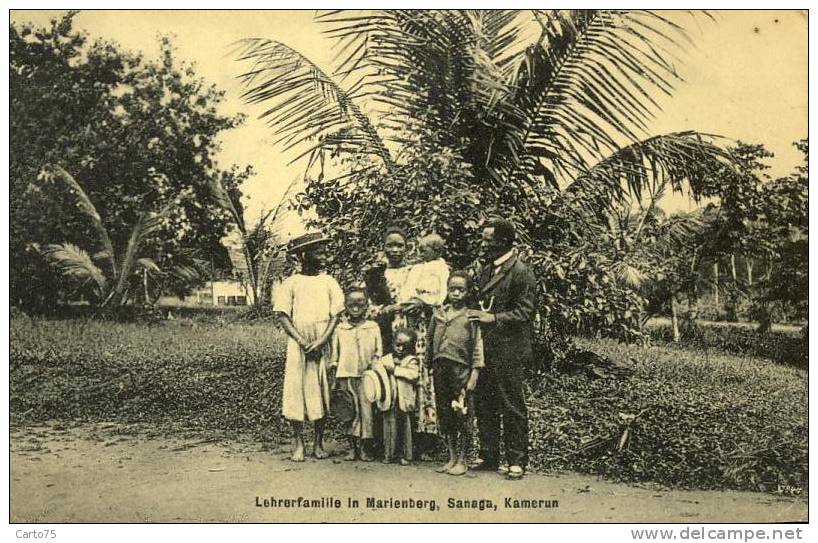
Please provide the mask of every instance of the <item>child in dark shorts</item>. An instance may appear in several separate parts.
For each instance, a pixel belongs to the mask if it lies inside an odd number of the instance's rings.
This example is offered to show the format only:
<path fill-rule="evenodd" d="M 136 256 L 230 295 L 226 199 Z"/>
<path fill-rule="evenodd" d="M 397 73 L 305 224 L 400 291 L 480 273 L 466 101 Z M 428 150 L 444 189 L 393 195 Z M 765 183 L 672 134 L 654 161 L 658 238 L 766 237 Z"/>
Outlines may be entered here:
<path fill-rule="evenodd" d="M 464 475 L 467 471 L 466 456 L 472 439 L 473 393 L 479 376 L 480 368 L 484 367 L 483 346 L 479 324 L 468 320 L 466 306 L 466 297 L 471 284 L 470 276 L 465 271 L 455 271 L 450 274 L 448 281 L 448 303 L 435 310 L 430 321 L 426 357 L 427 362 L 433 369 L 439 430 L 446 440 L 449 452 L 449 461 L 436 471 L 453 475 Z"/>

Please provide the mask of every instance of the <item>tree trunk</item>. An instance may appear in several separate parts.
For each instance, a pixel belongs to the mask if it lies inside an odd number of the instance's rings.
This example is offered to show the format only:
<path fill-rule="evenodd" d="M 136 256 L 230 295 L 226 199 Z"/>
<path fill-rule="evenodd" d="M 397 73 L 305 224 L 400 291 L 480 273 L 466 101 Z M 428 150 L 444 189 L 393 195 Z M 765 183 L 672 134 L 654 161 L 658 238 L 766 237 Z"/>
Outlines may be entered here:
<path fill-rule="evenodd" d="M 735 259 L 735 255 L 731 253 L 730 258 L 730 270 L 732 282 L 732 288 L 727 293 L 725 303 L 726 320 L 733 322 L 738 322 L 738 316 L 737 312 L 738 308 L 738 290 L 737 275 Z"/>
<path fill-rule="evenodd" d="M 718 313 L 720 308 L 719 299 L 719 269 L 718 262 L 714 262 L 713 266 L 714 284 L 714 297 L 716 310 Z"/>
<path fill-rule="evenodd" d="M 214 284 L 215 268 L 213 254 L 211 249 L 210 256 L 210 265 L 211 269 L 210 280 L 211 302 L 211 306 L 216 306 L 215 289 Z"/>
<path fill-rule="evenodd" d="M 731 266 L 731 276 L 734 283 L 736 283 L 737 279 L 737 273 L 736 268 L 735 255 L 731 254 L 730 258 Z"/>
<path fill-rule="evenodd" d="M 148 286 L 148 274 L 147 269 L 143 268 L 143 282 L 144 296 L 144 300 L 145 306 L 148 306 L 150 301 Z"/>
<path fill-rule="evenodd" d="M 677 343 L 680 341 L 681 337 L 679 326 L 678 310 L 676 300 L 676 296 L 672 295 L 670 300 L 671 308 L 672 337 L 672 342 Z"/>
<path fill-rule="evenodd" d="M 753 264 L 752 259 L 748 258 L 745 261 L 746 265 L 747 277 L 747 282 L 748 286 L 752 286 L 753 282 Z"/>

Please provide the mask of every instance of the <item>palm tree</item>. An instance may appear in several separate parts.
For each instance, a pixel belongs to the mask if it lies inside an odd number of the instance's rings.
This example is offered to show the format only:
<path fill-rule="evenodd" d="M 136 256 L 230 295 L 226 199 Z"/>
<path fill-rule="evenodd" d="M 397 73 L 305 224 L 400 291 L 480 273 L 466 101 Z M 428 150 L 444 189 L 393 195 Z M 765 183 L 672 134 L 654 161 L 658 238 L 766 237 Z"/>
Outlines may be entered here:
<path fill-rule="evenodd" d="M 76 200 L 76 206 L 82 214 L 89 218 L 96 234 L 98 247 L 93 247 L 90 251 L 71 243 L 51 243 L 40 249 L 51 264 L 65 276 L 78 284 L 77 290 L 86 289 L 102 308 L 113 307 L 125 304 L 131 297 L 130 289 L 136 273 L 141 272 L 143 285 L 145 289 L 145 302 L 149 302 L 147 283 L 149 276 L 159 277 L 165 274 L 153 258 L 142 256 L 143 242 L 160 228 L 173 209 L 173 202 L 168 203 L 157 213 L 141 213 L 132 228 L 125 247 L 117 251 L 99 213 L 79 183 L 61 167 L 56 165 L 45 165 L 39 178 L 42 182 L 63 183 Z M 166 273 L 188 281 L 198 279 L 198 273 L 193 265 L 178 264 Z"/>
<path fill-rule="evenodd" d="M 457 149 L 470 170 L 471 193 L 481 195 L 485 211 L 501 212 L 514 220 L 525 242 L 537 252 L 554 248 L 553 223 L 562 221 L 575 240 L 583 241 L 578 230 L 607 228 L 637 201 L 644 204 L 637 219 L 619 225 L 620 245 L 613 255 L 621 261 L 640 241 L 643 224 L 665 192 L 689 190 L 695 195 L 714 164 L 731 162 L 717 138 L 690 131 L 661 135 L 648 134 L 649 123 L 659 109 L 659 95 L 670 96 L 681 79 L 675 67 L 683 50 L 694 41 L 678 20 L 700 16 L 696 14 L 675 14 L 672 19 L 656 12 L 596 10 L 562 11 L 451 10 L 429 11 L 389 10 L 357 13 L 337 11 L 318 14 L 317 19 L 338 43 L 335 71 L 331 74 L 285 44 L 263 38 L 240 41 L 237 57 L 250 66 L 242 75 L 247 103 L 265 105 L 263 115 L 286 148 L 297 150 L 294 160 L 309 156 L 306 169 L 321 168 L 307 188 L 338 185 L 351 188 L 373 168 L 387 178 L 412 179 L 404 174 L 409 148 L 430 135 L 438 147 Z M 324 166 L 327 156 L 342 168 L 340 176 L 325 176 Z M 584 244 L 567 244 L 561 250 L 586 251 Z M 378 222 L 368 216 L 357 222 L 365 226 Z"/>
<path fill-rule="evenodd" d="M 690 37 L 676 21 L 648 11 L 396 11 L 353 14 L 343 11 L 318 15 L 318 21 L 328 26 L 327 34 L 339 40 L 338 66 L 333 78 L 304 56 L 280 42 L 255 38 L 240 42 L 239 59 L 253 63 L 242 77 L 247 86 L 246 101 L 269 105 L 263 115 L 281 137 L 279 141 L 289 148 L 313 142 L 299 157 L 328 151 L 338 154 L 368 154 L 379 159 L 386 171 L 394 170 L 400 150 L 417 126 L 442 135 L 441 143 L 464 144 L 477 179 L 484 183 L 534 189 L 528 196 L 536 200 L 582 176 L 612 153 L 618 153 L 618 161 L 607 166 L 640 181 L 669 166 L 680 175 L 700 155 L 715 156 L 718 149 L 692 132 L 641 140 L 657 107 L 656 93 L 670 95 L 679 78 L 673 63 Z M 363 112 L 363 103 L 374 104 L 379 130 Z M 604 184 L 613 179 L 595 176 L 594 182 Z"/>

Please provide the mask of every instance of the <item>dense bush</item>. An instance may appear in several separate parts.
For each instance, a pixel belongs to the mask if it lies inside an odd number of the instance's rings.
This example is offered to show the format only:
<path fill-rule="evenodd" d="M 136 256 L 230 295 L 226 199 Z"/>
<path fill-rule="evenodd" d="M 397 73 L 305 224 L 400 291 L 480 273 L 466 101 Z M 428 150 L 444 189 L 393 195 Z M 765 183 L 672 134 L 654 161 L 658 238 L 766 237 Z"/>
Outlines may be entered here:
<path fill-rule="evenodd" d="M 532 389 L 530 400 L 532 435 L 532 464 L 536 469 L 585 471 L 628 481 L 654 481 L 674 486 L 702 488 L 729 488 L 774 491 L 783 484 L 806 489 L 808 483 L 807 418 L 807 381 L 805 372 L 743 357 L 706 354 L 658 347 L 644 348 L 623 346 L 610 341 L 578 340 L 579 346 L 591 349 L 611 358 L 631 359 L 636 371 L 632 378 L 615 380 L 547 373 Z"/>
<path fill-rule="evenodd" d="M 727 354 L 767 358 L 779 363 L 805 368 L 808 366 L 808 338 L 805 330 L 788 332 L 781 331 L 759 332 L 751 325 L 730 325 L 714 323 L 700 323 L 696 326 L 685 328 L 683 335 L 683 349 L 695 348 L 700 349 L 708 349 Z M 672 344 L 672 330 L 670 325 L 652 325 L 648 327 L 651 339 L 660 343 Z"/>
<path fill-rule="evenodd" d="M 807 374 L 802 370 L 771 364 L 767 361 L 680 348 L 623 346 L 612 341 L 577 339 L 577 346 L 625 363 L 634 370 L 630 378 L 592 379 L 587 376 L 542 372 L 530 380 L 531 466 L 538 471 L 567 470 L 596 474 L 627 481 L 653 481 L 674 486 L 777 491 L 778 484 L 807 489 Z M 244 432 L 261 437 L 266 442 L 287 436 L 280 415 L 283 345 L 281 333 L 270 323 L 203 323 L 184 320 L 153 326 L 131 323 L 32 320 L 22 315 L 11 320 L 10 403 L 12 425 L 58 420 L 172 423 L 209 433 Z"/>

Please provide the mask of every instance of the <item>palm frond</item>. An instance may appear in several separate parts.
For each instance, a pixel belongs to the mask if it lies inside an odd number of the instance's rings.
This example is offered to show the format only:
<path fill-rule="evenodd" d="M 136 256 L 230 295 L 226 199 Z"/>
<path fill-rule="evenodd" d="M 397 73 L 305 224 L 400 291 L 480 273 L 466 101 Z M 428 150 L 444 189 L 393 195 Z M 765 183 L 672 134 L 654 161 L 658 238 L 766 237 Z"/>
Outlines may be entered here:
<path fill-rule="evenodd" d="M 235 224 L 242 236 L 246 235 L 246 227 L 243 215 L 220 180 L 214 179 L 210 185 L 210 191 L 217 205 L 229 213 Z"/>
<path fill-rule="evenodd" d="M 106 288 L 107 280 L 103 272 L 95 265 L 87 252 L 75 245 L 70 243 L 47 245 L 43 251 L 44 254 L 51 264 L 57 268 L 63 275 L 83 284 L 92 283 L 95 293 L 100 297 Z"/>
<path fill-rule="evenodd" d="M 629 287 L 636 288 L 640 286 L 645 280 L 645 276 L 638 268 L 627 262 L 621 261 L 613 264 L 613 274 L 619 282 Z"/>
<path fill-rule="evenodd" d="M 287 187 L 269 217 L 270 223 L 269 229 L 276 235 L 280 233 L 287 221 L 292 220 L 294 212 L 292 204 L 293 200 L 303 187 L 298 178 L 294 178 Z"/>
<path fill-rule="evenodd" d="M 670 217 L 660 223 L 657 229 L 657 236 L 663 244 L 671 246 L 682 246 L 691 247 L 695 246 L 711 225 L 703 215 L 696 213 L 690 213 L 686 214 L 681 214 Z"/>
<path fill-rule="evenodd" d="M 143 269 L 158 275 L 162 273 L 162 270 L 154 260 L 150 258 L 143 257 L 135 260 L 134 267 L 136 269 Z"/>
<path fill-rule="evenodd" d="M 488 162 L 494 176 L 505 180 L 519 171 L 528 172 L 535 156 L 542 160 L 553 176 L 573 178 L 584 173 L 590 165 L 617 149 L 620 141 L 635 142 L 645 135 L 648 123 L 659 108 L 657 94 L 669 94 L 681 79 L 673 63 L 689 39 L 684 29 L 673 21 L 652 12 L 578 10 L 569 11 L 535 12 L 542 28 L 540 43 L 526 51 L 524 60 L 510 82 L 516 89 L 514 96 L 499 112 L 496 131 Z"/>
<path fill-rule="evenodd" d="M 178 264 L 171 268 L 168 273 L 176 278 L 186 282 L 192 282 L 197 280 L 201 277 L 201 273 L 195 266 L 182 264 Z"/>
<path fill-rule="evenodd" d="M 527 47 L 535 43 L 537 35 L 527 12 L 516 10 L 467 10 L 466 13 L 472 24 L 475 39 L 471 49 L 474 65 L 474 72 L 472 76 L 473 88 L 478 95 L 482 95 L 485 109 L 490 111 L 505 99 L 513 90 L 513 86 L 508 83 L 517 72 Z"/>
<path fill-rule="evenodd" d="M 248 39 L 238 42 L 236 55 L 240 62 L 250 62 L 250 68 L 239 77 L 247 89 L 242 96 L 247 103 L 254 104 L 264 103 L 268 107 L 259 117 L 265 119 L 279 137 L 277 141 L 287 150 L 315 140 L 309 149 L 322 148 L 324 139 L 344 131 L 354 134 L 356 138 L 348 138 L 347 144 L 358 152 L 378 155 L 388 169 L 393 168 L 393 161 L 382 140 L 367 117 L 354 102 L 351 96 L 314 63 L 300 53 L 280 42 L 263 39 Z"/>
<path fill-rule="evenodd" d="M 652 137 L 620 149 L 600 162 L 564 189 L 562 197 L 574 199 L 585 212 L 592 214 L 608 209 L 620 209 L 624 204 L 640 206 L 643 211 L 649 210 L 668 189 L 678 193 L 688 192 L 694 198 L 698 197 L 703 186 L 709 175 L 725 166 L 731 167 L 732 158 L 729 152 L 717 143 L 718 139 L 712 136 L 687 131 Z"/>
<path fill-rule="evenodd" d="M 122 261 L 122 267 L 115 286 L 108 298 L 104 301 L 103 306 L 108 304 L 110 301 L 123 296 L 137 259 L 137 254 L 144 239 L 159 229 L 163 224 L 164 220 L 168 218 L 175 205 L 172 200 L 162 208 L 159 212 L 151 214 L 147 213 L 141 213 L 130 234 Z"/>
<path fill-rule="evenodd" d="M 117 275 L 117 267 L 115 259 L 113 246 L 107 230 L 103 224 L 100 216 L 90 199 L 79 183 L 66 171 L 58 165 L 53 165 L 49 164 L 43 167 L 42 174 L 43 178 L 49 181 L 58 180 L 66 185 L 71 193 L 76 197 L 79 210 L 85 215 L 90 218 L 102 246 L 103 250 L 95 254 L 94 258 L 104 259 L 108 261 L 113 276 Z"/>
<path fill-rule="evenodd" d="M 504 25 L 505 19 L 499 15 L 487 18 L 461 10 L 383 10 L 363 13 L 335 12 L 320 15 L 317 20 L 327 25 L 326 34 L 340 41 L 340 49 L 337 54 L 338 75 L 355 80 L 360 94 L 371 96 L 386 132 L 398 134 L 409 125 L 420 122 L 429 130 L 446 135 L 452 140 L 472 136 L 466 129 L 473 126 L 478 110 L 474 99 L 484 90 L 488 93 L 502 90 L 502 80 L 491 76 L 483 77 L 479 86 L 474 79 L 475 63 L 494 68 L 488 49 L 506 53 L 515 34 Z M 481 25 L 482 34 L 478 34 L 476 25 Z"/>

